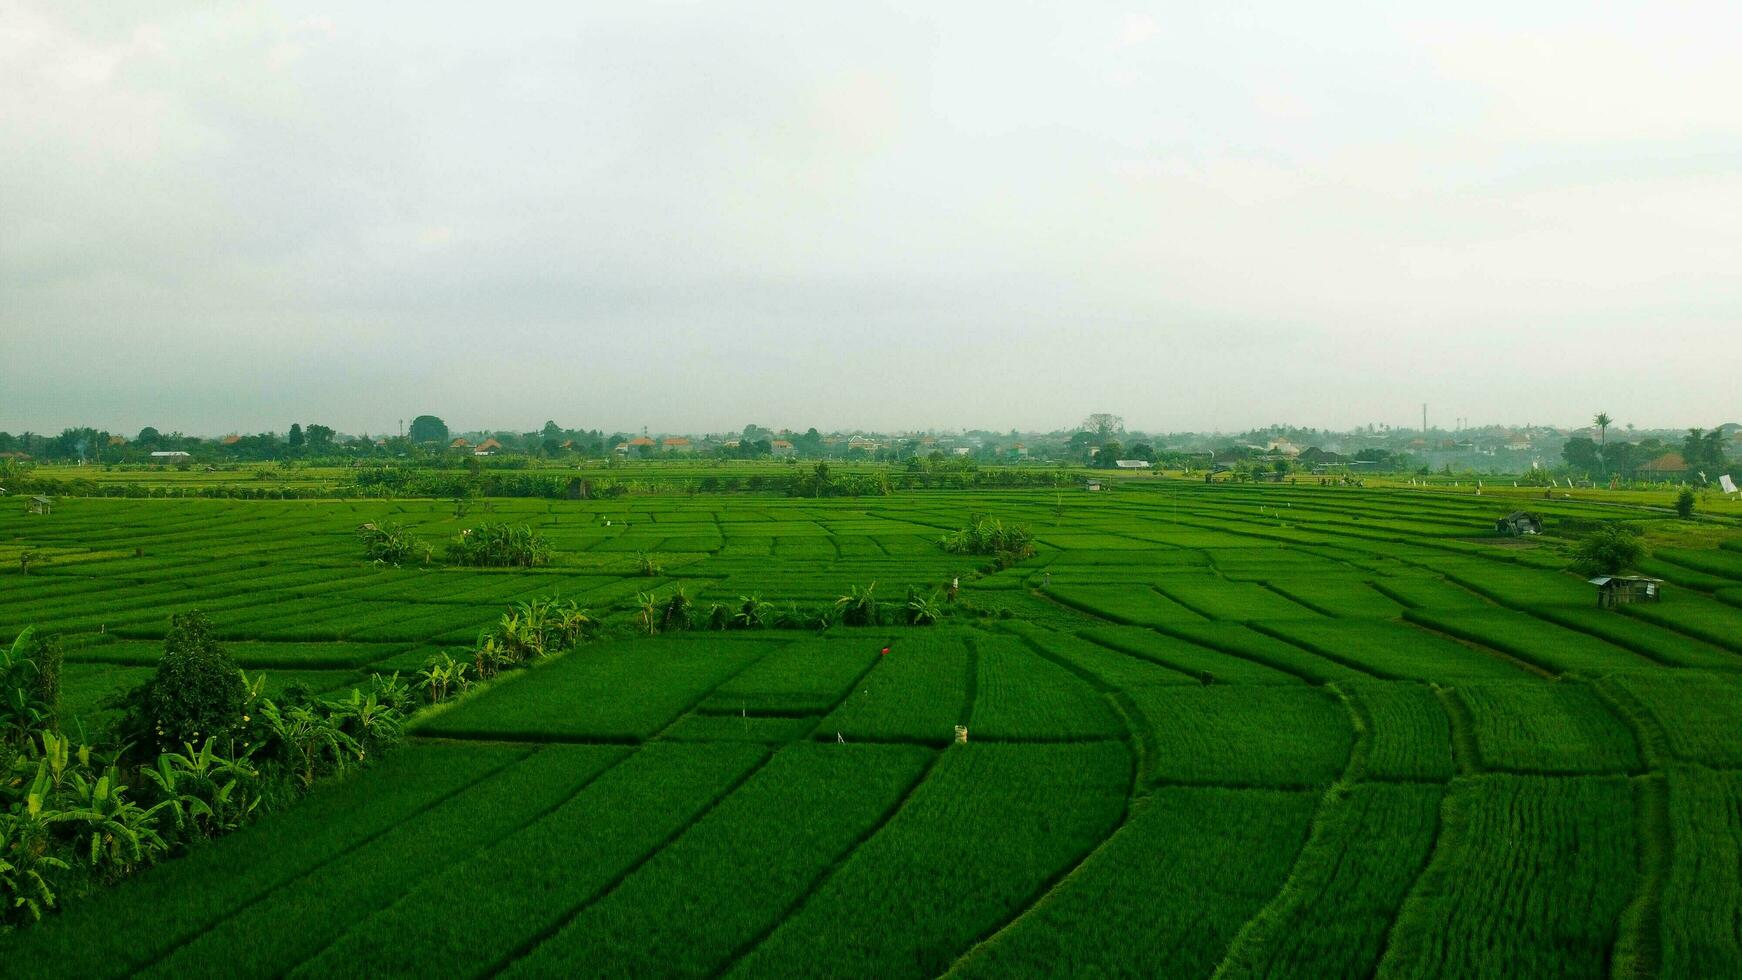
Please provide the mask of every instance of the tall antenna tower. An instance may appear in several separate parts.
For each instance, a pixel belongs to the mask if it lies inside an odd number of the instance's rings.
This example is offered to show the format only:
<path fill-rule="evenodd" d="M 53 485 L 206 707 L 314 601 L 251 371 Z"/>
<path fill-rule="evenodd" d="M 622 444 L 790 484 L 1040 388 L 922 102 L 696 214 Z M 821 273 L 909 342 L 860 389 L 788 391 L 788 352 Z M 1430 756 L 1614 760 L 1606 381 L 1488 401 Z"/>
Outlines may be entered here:
<path fill-rule="evenodd" d="M 1428 432 L 1427 419 L 1427 403 L 1422 403 L 1422 423 L 1421 430 L 1424 436 Z"/>

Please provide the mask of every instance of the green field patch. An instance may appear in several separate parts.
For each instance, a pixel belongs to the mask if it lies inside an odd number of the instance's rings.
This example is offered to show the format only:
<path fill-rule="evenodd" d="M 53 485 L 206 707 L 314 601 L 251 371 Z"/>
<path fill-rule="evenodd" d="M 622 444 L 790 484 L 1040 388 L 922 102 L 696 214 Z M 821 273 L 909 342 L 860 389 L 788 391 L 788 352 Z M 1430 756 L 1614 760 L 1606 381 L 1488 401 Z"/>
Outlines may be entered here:
<path fill-rule="evenodd" d="M 990 637 L 976 641 L 978 674 L 970 726 L 971 738 L 1050 741 L 1064 741 L 1119 737 L 1124 731 L 1115 715 L 1091 685 L 1072 672 L 1044 658 L 1014 637 Z"/>
<path fill-rule="evenodd" d="M 542 940 L 560 930 L 571 916 L 689 825 L 768 756 L 764 747 L 749 745 L 656 743 L 643 746 L 543 817 L 477 851 L 435 865 L 433 873 L 391 905 L 355 917 L 349 929 L 315 957 L 286 972 L 295 977 L 483 975 L 534 949 Z M 465 910 L 491 909 L 487 924 Z"/>
<path fill-rule="evenodd" d="M 1737 653 L 1742 653 L 1742 609 L 1702 597 L 1666 589 L 1662 602 L 1627 605 L 1621 608 L 1621 612 Z"/>
<path fill-rule="evenodd" d="M 1601 682 L 1624 690 L 1649 714 L 1656 727 L 1662 731 L 1672 754 L 1684 761 L 1716 767 L 1742 768 L 1742 677 L 1687 672 L 1650 671 L 1635 674 L 1615 674 Z"/>
<path fill-rule="evenodd" d="M 1129 762 L 1121 744 L 1035 745 L 972 743 L 950 748 L 890 822 L 855 851 L 806 902 L 730 972 L 729 976 L 870 976 L 893 978 L 936 976 L 979 937 L 1002 925 L 1036 898 L 1043 886 L 1093 848 L 1112 828 L 1123 810 Z"/>
<path fill-rule="evenodd" d="M 322 785 L 295 806 L 72 904 L 34 929 L 7 937 L 6 963 L 29 964 L 31 976 L 80 978 L 131 974 L 255 902 L 529 754 L 525 746 L 429 743 L 394 752 L 358 777 Z"/>
<path fill-rule="evenodd" d="M 1149 660 L 1131 655 L 1069 633 L 1040 628 L 1021 621 L 1014 621 L 1000 626 L 1056 659 L 1092 676 L 1106 688 L 1118 690 L 1154 685 L 1189 685 L 1202 683 L 1198 678 Z"/>
<path fill-rule="evenodd" d="M 679 742 L 739 742 L 781 745 L 807 737 L 820 721 L 820 716 L 744 715 L 690 713 L 679 719 L 661 734 L 660 739 Z"/>
<path fill-rule="evenodd" d="M 1265 905 L 1287 878 L 1319 800 L 1315 793 L 1167 786 L 1134 805 L 1129 820 L 1103 846 L 1021 918 L 964 957 L 948 975 L 963 978 L 1147 976 L 1210 976 L 1242 925 Z"/>
<path fill-rule="evenodd" d="M 1143 584 L 1071 585 L 1056 583 L 1045 590 L 1048 595 L 1059 601 L 1097 616 L 1130 625 L 1145 626 L 1179 623 L 1204 622 L 1204 617 Z"/>
<path fill-rule="evenodd" d="M 1407 783 L 1362 783 L 1334 788 L 1327 797 L 1288 880 L 1274 900 L 1243 929 L 1216 976 L 1230 978 L 1371 976 L 1383 955 L 1390 925 L 1430 854 L 1438 826 L 1442 787 Z M 1245 859 L 1229 855 L 1236 864 Z"/>
<path fill-rule="evenodd" d="M 1484 599 L 1468 590 L 1439 578 L 1416 574 L 1414 575 L 1388 576 L 1373 583 L 1375 589 L 1405 607 L 1427 610 L 1477 610 L 1491 607 Z"/>
<path fill-rule="evenodd" d="M 1301 684 L 1301 677 L 1247 659 L 1151 630 L 1134 627 L 1096 627 L 1082 632 L 1082 636 L 1115 650 L 1148 660 L 1206 683 L 1247 684 Z"/>
<path fill-rule="evenodd" d="M 1251 661 L 1300 678 L 1310 683 L 1319 684 L 1348 680 L 1374 679 L 1374 674 L 1312 653 L 1294 644 L 1239 623 L 1205 621 L 1201 623 L 1169 626 L 1167 632 L 1199 645 Z"/>
<path fill-rule="evenodd" d="M 918 635 L 903 635 L 891 642 L 891 654 L 879 657 L 877 665 L 859 681 L 838 708 L 821 722 L 816 736 L 823 738 L 912 741 L 943 746 L 954 740 L 954 727 L 965 720 L 974 665 L 965 637 L 944 632 L 927 631 Z"/>
<path fill-rule="evenodd" d="M 1736 872 L 1742 865 L 1742 774 L 1687 768 L 1670 770 L 1667 779 L 1671 860 L 1662 890 L 1660 934 L 1661 958 L 1659 977 L 1717 977 L 1734 975 L 1742 959 L 1742 875 Z"/>
<path fill-rule="evenodd" d="M 1589 634 L 1657 662 L 1678 667 L 1742 671 L 1742 655 L 1705 642 L 1642 619 L 1588 606 L 1544 606 L 1530 609 L 1532 614 L 1572 630 Z"/>
<path fill-rule="evenodd" d="M 1640 769 L 1641 760 L 1635 736 L 1589 685 L 1571 682 L 1511 684 L 1471 684 L 1458 687 L 1454 693 L 1468 715 L 1482 768 L 1543 774 L 1626 772 Z"/>
<path fill-rule="evenodd" d="M 1491 608 L 1482 610 L 1449 612 L 1412 609 L 1405 614 L 1409 620 L 1459 639 L 1485 646 L 1555 673 L 1597 675 L 1619 670 L 1637 670 L 1654 665 L 1649 659 L 1585 633 L 1576 632 L 1514 610 Z"/>
<path fill-rule="evenodd" d="M 800 902 L 834 863 L 874 829 L 931 762 L 933 752 L 914 746 L 809 744 L 790 745 L 699 822 L 596 903 L 506 971 L 507 977 L 665 975 L 708 976 L 730 963 L 735 954 L 778 926 L 788 909 Z"/>
<path fill-rule="evenodd" d="M 598 773 L 624 756 L 623 750 L 606 746 L 546 746 L 531 756 L 471 786 L 406 823 L 248 905 L 136 975 L 151 977 L 227 977 L 276 973 L 315 954 L 372 911 L 387 906 L 426 877 L 511 833 L 568 799 Z"/>
<path fill-rule="evenodd" d="M 582 648 L 547 665 L 511 675 L 491 689 L 417 726 L 421 735 L 541 741 L 577 740 L 634 741 L 651 737 L 721 683 L 762 656 L 769 648 L 761 643 L 721 639 L 717 634 L 617 642 Z"/>
<path fill-rule="evenodd" d="M 1156 687 L 1134 690 L 1129 694 L 1152 733 L 1156 752 L 1151 767 L 1158 782 L 1244 786 L 1303 787 L 1328 784 L 1341 774 L 1349 757 L 1353 735 L 1349 715 L 1336 698 L 1322 690 L 1298 686 L 1214 686 L 1203 687 Z"/>
<path fill-rule="evenodd" d="M 1321 613 L 1252 582 L 1234 582 L 1211 577 L 1171 578 L 1156 585 L 1157 589 L 1180 604 L 1210 619 L 1240 622 L 1255 620 L 1293 619 L 1297 618 L 1322 619 Z"/>
<path fill-rule="evenodd" d="M 1488 977 L 1579 978 L 1605 976 L 1621 913 L 1634 892 L 1636 849 L 1631 783 L 1623 777 L 1558 778 L 1494 775 L 1453 781 L 1442 811 L 1444 826 L 1431 862 L 1403 905 L 1378 972 L 1379 978 Z"/>
<path fill-rule="evenodd" d="M 1365 578 L 1332 573 L 1312 576 L 1270 576 L 1264 579 L 1270 588 L 1297 602 L 1330 616 L 1365 619 L 1393 619 L 1402 613 L 1403 608 L 1400 604 L 1376 591 Z"/>
<path fill-rule="evenodd" d="M 881 648 L 892 644 L 882 635 L 808 640 L 790 644 L 773 652 L 717 688 L 697 709 L 706 714 L 819 715 L 832 709 L 849 691 L 856 680 L 876 663 Z"/>
<path fill-rule="evenodd" d="M 1292 620 L 1257 624 L 1257 628 L 1298 645 L 1307 650 L 1370 675 L 1393 680 L 1495 680 L 1524 679 L 1531 675 L 1514 663 L 1405 623 L 1368 620 Z"/>

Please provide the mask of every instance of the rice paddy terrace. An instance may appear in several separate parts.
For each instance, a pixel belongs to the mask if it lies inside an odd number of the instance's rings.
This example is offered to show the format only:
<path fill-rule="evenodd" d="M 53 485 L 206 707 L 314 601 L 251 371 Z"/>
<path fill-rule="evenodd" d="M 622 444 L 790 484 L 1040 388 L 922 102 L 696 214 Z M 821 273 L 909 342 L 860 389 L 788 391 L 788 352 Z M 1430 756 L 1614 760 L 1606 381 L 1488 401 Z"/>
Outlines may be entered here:
<path fill-rule="evenodd" d="M 1539 501 L 1549 534 L 1524 545 L 1491 536 L 1505 503 L 1467 495 L 1302 486 L 1232 487 L 1161 481 L 1111 492 L 914 493 L 840 502 L 708 496 L 604 502 L 492 501 L 461 517 L 438 501 L 61 500 L 49 516 L 0 512 L 0 638 L 33 624 L 68 635 L 65 713 L 101 725 L 101 698 L 151 671 L 170 610 L 204 609 L 239 662 L 281 684 L 338 692 L 372 672 L 413 671 L 431 651 L 462 647 L 511 600 L 558 594 L 623 619 L 635 592 L 685 587 L 701 603 L 747 595 L 816 605 L 870 582 L 888 599 L 962 575 L 964 612 L 938 626 L 694 632 L 587 645 L 420 718 L 408 743 L 356 776 L 323 785 L 297 806 L 85 898 L 0 942 L 0 976 L 727 976 L 1708 977 L 1742 974 L 1742 533 L 1730 525 L 1671 525 L 1660 513 L 1579 501 Z M 401 569 L 363 563 L 354 528 L 394 519 L 439 542 L 481 518 L 535 524 L 555 546 L 554 564 L 530 570 Z M 1612 519 L 1662 526 L 1647 571 L 1667 581 L 1663 602 L 1605 611 L 1567 566 L 1564 533 Z M 993 575 L 936 543 L 977 514 L 1030 525 L 1039 555 Z M 662 574 L 639 575 L 637 553 L 657 554 Z M 16 555 L 28 547 L 42 557 L 21 576 Z"/>

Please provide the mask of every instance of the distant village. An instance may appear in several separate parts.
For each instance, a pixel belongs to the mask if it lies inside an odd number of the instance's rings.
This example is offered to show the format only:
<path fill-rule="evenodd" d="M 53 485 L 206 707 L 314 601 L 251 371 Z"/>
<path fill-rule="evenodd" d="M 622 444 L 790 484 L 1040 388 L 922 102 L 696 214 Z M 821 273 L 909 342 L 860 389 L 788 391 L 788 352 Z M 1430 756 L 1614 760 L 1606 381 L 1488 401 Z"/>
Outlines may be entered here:
<path fill-rule="evenodd" d="M 552 421 L 533 431 L 477 430 L 453 431 L 438 417 L 425 414 L 395 434 L 345 434 L 321 424 L 292 424 L 286 431 L 199 437 L 147 428 L 129 436 L 87 427 L 68 429 L 57 435 L 0 433 L 0 460 L 95 464 L 191 465 L 195 463 L 306 460 L 332 464 L 376 458 L 414 457 L 440 465 L 443 460 L 506 458 L 559 460 L 792 459 L 899 463 L 952 460 L 979 465 L 1069 465 L 1116 469 L 1173 468 L 1212 472 L 1241 469 L 1296 474 L 1403 472 L 1506 475 L 1560 473 L 1584 477 L 1657 481 L 1712 480 L 1742 454 L 1742 423 L 1726 422 L 1708 430 L 1642 430 L 1615 424 L 1569 428 L 1541 425 L 1411 429 L 1373 425 L 1342 432 L 1277 424 L 1236 434 L 1129 431 L 1117 416 L 1094 415 L 1080 425 L 1046 432 L 992 431 L 825 432 L 747 425 L 738 431 L 709 433 L 615 432 L 566 428 Z"/>

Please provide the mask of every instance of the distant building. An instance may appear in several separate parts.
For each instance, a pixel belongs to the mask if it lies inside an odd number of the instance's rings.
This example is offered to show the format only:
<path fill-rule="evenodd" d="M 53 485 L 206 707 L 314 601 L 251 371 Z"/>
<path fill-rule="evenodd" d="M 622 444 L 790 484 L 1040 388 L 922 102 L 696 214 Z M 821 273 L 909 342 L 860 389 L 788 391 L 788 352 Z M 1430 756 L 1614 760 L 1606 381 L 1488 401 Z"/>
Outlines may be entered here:
<path fill-rule="evenodd" d="M 1088 480 L 1085 485 L 1085 490 L 1092 492 L 1099 492 L 1102 488 L 1101 482 L 1097 480 Z"/>
<path fill-rule="evenodd" d="M 633 438 L 618 448 L 622 451 L 629 452 L 651 451 L 656 445 L 654 440 L 645 436 Z"/>
<path fill-rule="evenodd" d="M 470 443 L 462 437 L 456 437 L 449 444 L 449 449 L 464 449 L 470 447 Z"/>
<path fill-rule="evenodd" d="M 1148 461 L 1139 459 L 1116 459 L 1115 466 L 1122 469 L 1146 469 L 1151 468 L 1153 464 Z"/>
<path fill-rule="evenodd" d="M 792 457 L 795 453 L 795 449 L 793 445 L 789 440 L 781 439 L 775 439 L 770 442 L 772 456 L 781 457 Z"/>
<path fill-rule="evenodd" d="M 1495 528 L 1498 533 L 1509 536 L 1537 535 L 1543 532 L 1543 522 L 1539 516 L 1525 511 L 1516 511 L 1497 520 Z"/>
<path fill-rule="evenodd" d="M 660 445 L 660 451 L 666 453 L 692 451 L 692 441 L 684 437 L 671 437 L 663 439 Z"/>
<path fill-rule="evenodd" d="M 151 451 L 148 456 L 155 459 L 183 459 L 190 458 L 190 454 L 185 451 Z"/>
<path fill-rule="evenodd" d="M 29 513 L 33 514 L 46 515 L 51 513 L 52 509 L 52 500 L 47 497 L 38 495 L 30 497 L 28 505 Z"/>
<path fill-rule="evenodd" d="M 478 444 L 473 450 L 473 456 L 489 456 L 494 454 L 502 449 L 502 445 L 499 441 L 492 437 L 486 439 Z"/>
<path fill-rule="evenodd" d="M 1613 608 L 1619 605 L 1660 601 L 1662 580 L 1643 576 L 1618 576 L 1598 576 L 1588 581 L 1597 588 L 1599 608 Z"/>
<path fill-rule="evenodd" d="M 1640 467 L 1639 474 L 1651 479 L 1672 479 L 1686 476 L 1688 472 L 1687 462 L 1679 452 L 1667 452 Z"/>
<path fill-rule="evenodd" d="M 237 444 L 241 441 L 241 436 L 237 434 L 225 435 L 220 441 L 223 446 L 232 446 Z"/>

